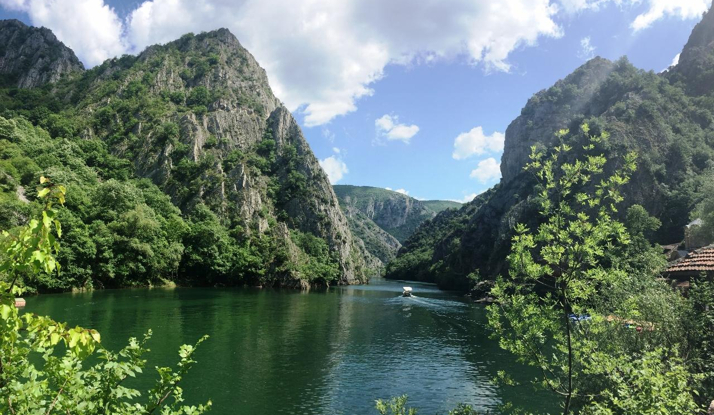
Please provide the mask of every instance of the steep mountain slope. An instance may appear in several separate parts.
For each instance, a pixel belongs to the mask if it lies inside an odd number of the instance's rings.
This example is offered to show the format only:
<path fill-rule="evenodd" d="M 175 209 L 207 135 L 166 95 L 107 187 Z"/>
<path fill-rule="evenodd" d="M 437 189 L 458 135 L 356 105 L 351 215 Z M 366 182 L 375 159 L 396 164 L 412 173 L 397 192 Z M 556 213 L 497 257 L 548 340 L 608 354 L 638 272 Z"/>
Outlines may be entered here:
<path fill-rule="evenodd" d="M 397 251 L 401 248 L 401 243 L 393 236 L 381 228 L 371 219 L 361 211 L 352 205 L 342 206 L 343 211 L 346 216 L 353 235 L 362 241 L 367 251 L 379 261 L 376 266 L 381 269 L 396 256 Z"/>
<path fill-rule="evenodd" d="M 0 21 L 0 73 L 3 82 L 0 86 L 16 86 L 22 88 L 31 88 L 58 81 L 64 75 L 83 71 L 84 67 L 75 55 L 73 51 L 60 42 L 49 29 L 30 27 L 17 20 Z"/>
<path fill-rule="evenodd" d="M 186 219 L 201 221 L 214 215 L 238 252 L 250 252 L 258 266 L 253 272 L 240 267 L 244 259 L 233 257 L 224 260 L 211 284 L 251 283 L 300 286 L 309 284 L 356 283 L 366 280 L 369 272 L 364 259 L 372 260 L 361 242 L 353 238 L 329 181 L 309 147 L 292 115 L 272 94 L 265 72 L 229 31 L 222 29 L 198 35 L 189 34 L 171 43 L 149 47 L 139 55 L 108 60 L 98 67 L 61 81 L 41 94 L 28 94 L 22 90 L 10 89 L 2 91 L 2 113 L 6 118 L 23 116 L 47 130 L 54 137 L 63 137 L 71 142 L 106 148 L 114 165 L 84 157 L 82 162 L 99 173 L 99 182 L 116 175 L 118 180 L 149 179 L 178 206 Z M 184 257 L 177 272 L 193 283 L 201 283 L 201 256 L 198 252 L 190 260 Z M 182 242 L 187 252 L 198 239 L 185 238 Z M 14 43 L 7 43 L 3 49 L 16 53 Z M 38 167 L 46 169 L 48 164 L 41 160 Z"/>
<path fill-rule="evenodd" d="M 335 185 L 334 190 L 340 201 L 342 206 L 352 206 L 362 212 L 388 233 L 395 237 L 400 243 L 407 239 L 423 221 L 432 218 L 441 211 L 450 208 L 460 207 L 461 203 L 449 201 L 421 201 L 404 194 L 389 190 L 380 188 L 365 186 Z"/>
<path fill-rule="evenodd" d="M 457 213 L 462 227 L 454 232 L 443 231 L 438 223 L 452 223 L 439 216 L 429 223 L 432 231 L 421 230 L 405 243 L 397 258 L 387 269 L 387 278 L 417 277 L 423 280 L 440 282 L 442 286 L 465 288 L 469 272 L 479 271 L 482 276 L 492 277 L 502 272 L 513 227 L 518 222 L 535 225 L 534 193 L 532 177 L 522 172 L 532 146 L 549 147 L 556 141 L 555 132 L 566 127 L 576 133 L 583 122 L 589 123 L 593 134 L 606 131 L 611 134 L 605 153 L 613 161 L 632 149 L 639 154 L 638 169 L 630 184 L 626 187 L 624 207 L 634 204 L 642 204 L 649 213 L 662 221 L 662 226 L 654 238 L 658 242 L 681 241 L 690 212 L 699 199 L 702 180 L 710 180 L 714 163 L 714 99 L 712 86 L 714 13 L 710 11 L 694 30 L 682 53 L 682 63 L 661 75 L 636 69 L 624 58 L 614 62 L 599 58 L 592 59 L 552 87 L 534 95 L 507 129 L 501 168 L 503 178 L 498 186 L 465 206 Z M 566 139 L 575 140 L 575 133 Z"/>
<path fill-rule="evenodd" d="M 401 246 L 401 242 L 408 238 L 421 223 L 432 218 L 438 213 L 447 209 L 460 207 L 461 203 L 450 201 L 421 201 L 400 193 L 385 189 L 365 186 L 335 185 L 334 190 L 340 202 L 340 206 L 347 217 L 352 232 L 363 241 L 367 250 L 385 264 L 392 260 Z"/>

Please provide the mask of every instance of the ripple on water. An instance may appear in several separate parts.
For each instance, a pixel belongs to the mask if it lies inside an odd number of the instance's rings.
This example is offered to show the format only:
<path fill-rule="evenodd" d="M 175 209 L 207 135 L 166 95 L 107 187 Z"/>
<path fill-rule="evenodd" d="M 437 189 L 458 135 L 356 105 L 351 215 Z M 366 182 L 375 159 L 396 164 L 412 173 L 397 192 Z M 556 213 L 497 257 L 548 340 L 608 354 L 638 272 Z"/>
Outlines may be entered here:
<path fill-rule="evenodd" d="M 324 292 L 314 291 L 307 294 L 285 290 L 224 289 L 126 290 L 43 296 L 31 299 L 26 309 L 76 324 L 97 328 L 102 333 L 104 345 L 115 350 L 124 345 L 127 337 L 139 335 L 150 327 L 155 331 L 150 346 L 153 356 L 147 366 L 174 364 L 179 344 L 193 342 L 204 333 L 212 336 L 198 351 L 198 364 L 187 378 L 185 396 L 191 402 L 210 397 L 214 403 L 213 414 L 262 415 L 284 414 L 355 415 L 374 415 L 374 399 L 407 394 L 422 414 L 445 413 L 459 402 L 471 403 L 481 410 L 494 409 L 501 401 L 514 399 L 514 393 L 491 384 L 489 380 L 500 370 L 513 370 L 515 364 L 488 338 L 483 307 L 473 305 L 456 295 L 439 291 L 434 286 L 415 283 L 377 281 L 367 286 L 337 287 Z M 404 285 L 414 286 L 415 297 L 400 297 Z M 538 401 L 531 409 L 541 409 L 543 401 Z"/>

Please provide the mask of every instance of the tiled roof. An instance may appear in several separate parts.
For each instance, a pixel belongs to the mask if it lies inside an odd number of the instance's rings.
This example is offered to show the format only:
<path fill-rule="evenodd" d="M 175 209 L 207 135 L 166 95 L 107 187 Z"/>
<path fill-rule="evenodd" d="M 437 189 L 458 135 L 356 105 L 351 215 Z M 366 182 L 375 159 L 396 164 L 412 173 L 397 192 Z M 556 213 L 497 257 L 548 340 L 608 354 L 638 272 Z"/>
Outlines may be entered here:
<path fill-rule="evenodd" d="M 693 251 L 686 255 L 684 258 L 669 266 L 666 271 L 667 273 L 686 272 L 699 272 L 714 271 L 714 246 L 711 245 L 706 247 Z"/>

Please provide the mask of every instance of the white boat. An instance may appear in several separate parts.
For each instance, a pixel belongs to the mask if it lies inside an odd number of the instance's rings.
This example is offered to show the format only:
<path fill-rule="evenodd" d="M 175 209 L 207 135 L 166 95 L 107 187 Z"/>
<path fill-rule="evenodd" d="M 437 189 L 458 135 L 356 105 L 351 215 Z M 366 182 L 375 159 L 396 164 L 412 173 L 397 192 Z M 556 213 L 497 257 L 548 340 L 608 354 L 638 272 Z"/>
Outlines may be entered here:
<path fill-rule="evenodd" d="M 405 297 L 412 297 L 412 291 L 413 291 L 412 287 L 403 287 L 403 292 L 402 296 Z"/>

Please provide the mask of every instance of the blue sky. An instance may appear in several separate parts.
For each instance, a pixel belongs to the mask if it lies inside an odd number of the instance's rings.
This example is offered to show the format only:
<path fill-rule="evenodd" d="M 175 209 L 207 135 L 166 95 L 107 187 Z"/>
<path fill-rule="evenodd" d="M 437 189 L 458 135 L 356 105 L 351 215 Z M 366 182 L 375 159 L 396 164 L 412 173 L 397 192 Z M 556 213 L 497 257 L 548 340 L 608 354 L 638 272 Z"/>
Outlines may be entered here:
<path fill-rule="evenodd" d="M 532 94 L 553 84 L 595 55 L 614 60 L 625 54 L 636 67 L 659 72 L 670 65 L 680 51 L 710 0 L 420 0 L 411 2 L 404 0 L 318 0 L 303 4 L 285 0 L 161 0 L 145 1 L 59 0 L 0 0 L 0 18 L 17 18 L 29 24 L 49 26 L 89 67 L 120 53 L 136 53 L 148 44 L 168 42 L 186 32 L 229 27 L 267 70 L 276 95 L 293 111 L 317 157 L 334 182 L 401 189 L 418 198 L 464 200 L 498 183 L 503 133 Z"/>

